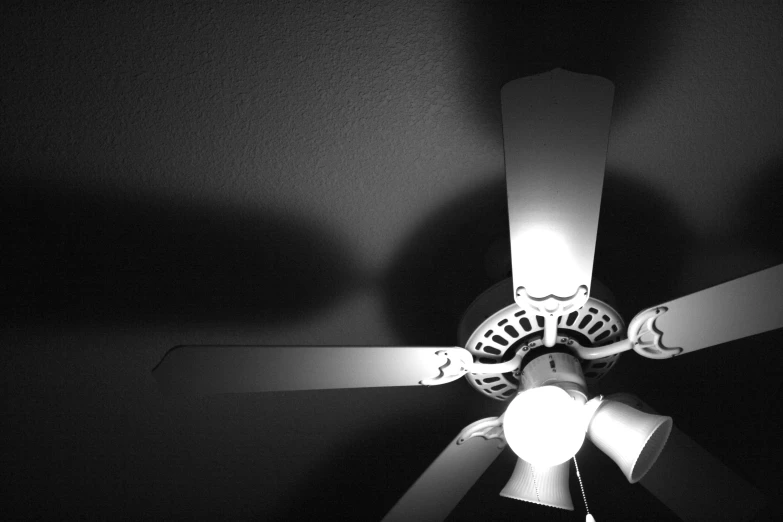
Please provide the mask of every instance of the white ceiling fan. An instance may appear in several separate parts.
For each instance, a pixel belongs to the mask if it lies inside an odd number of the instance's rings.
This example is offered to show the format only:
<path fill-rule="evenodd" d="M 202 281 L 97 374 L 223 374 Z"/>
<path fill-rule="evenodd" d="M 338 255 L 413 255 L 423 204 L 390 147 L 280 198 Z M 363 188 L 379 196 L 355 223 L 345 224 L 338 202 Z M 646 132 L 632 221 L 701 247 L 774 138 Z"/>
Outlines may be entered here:
<path fill-rule="evenodd" d="M 558 69 L 509 82 L 501 89 L 512 264 L 512 276 L 482 293 L 465 312 L 458 331 L 458 347 L 179 346 L 169 351 L 152 373 L 166 393 L 246 393 L 270 391 L 397 386 L 429 386 L 449 383 L 464 376 L 481 394 L 499 401 L 513 399 L 503 416 L 480 419 L 464 429 L 401 498 L 383 520 L 442 521 L 508 443 L 520 460 L 501 495 L 564 509 L 574 509 L 567 483 L 570 463 L 586 436 L 616 462 L 631 483 L 639 481 L 683 520 L 743 520 L 761 500 L 760 494 L 673 427 L 671 418 L 656 415 L 640 400 L 628 394 L 590 398 L 589 385 L 607 373 L 623 351 L 632 350 L 651 359 L 664 359 L 783 327 L 783 264 L 642 310 L 626 325 L 613 306 L 612 293 L 592 277 L 593 262 L 613 98 L 613 85 L 603 78 Z"/>

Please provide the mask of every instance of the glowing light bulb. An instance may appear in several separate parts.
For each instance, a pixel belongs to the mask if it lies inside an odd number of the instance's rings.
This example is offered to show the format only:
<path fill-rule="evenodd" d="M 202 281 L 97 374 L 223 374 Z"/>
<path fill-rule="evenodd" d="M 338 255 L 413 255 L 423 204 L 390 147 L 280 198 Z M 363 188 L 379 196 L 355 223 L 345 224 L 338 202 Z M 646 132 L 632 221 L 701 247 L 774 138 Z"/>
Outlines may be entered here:
<path fill-rule="evenodd" d="M 555 227 L 535 226 L 524 231 L 517 239 L 519 245 L 527 251 L 535 253 L 515 260 L 518 264 L 514 269 L 518 266 L 522 274 L 535 274 L 532 278 L 526 278 L 526 290 L 529 296 L 537 298 L 544 298 L 550 295 L 566 297 L 572 294 L 577 288 L 571 288 L 572 282 L 566 276 L 574 272 L 576 263 L 568 241 Z M 553 301 L 549 306 L 557 305 L 557 301 Z"/>
<path fill-rule="evenodd" d="M 564 390 L 555 386 L 543 386 L 525 391 L 512 400 L 504 415 L 504 430 L 507 443 L 518 456 L 533 465 L 540 467 L 549 467 L 563 463 L 573 457 L 582 445 L 585 437 L 585 424 L 583 408 Z"/>

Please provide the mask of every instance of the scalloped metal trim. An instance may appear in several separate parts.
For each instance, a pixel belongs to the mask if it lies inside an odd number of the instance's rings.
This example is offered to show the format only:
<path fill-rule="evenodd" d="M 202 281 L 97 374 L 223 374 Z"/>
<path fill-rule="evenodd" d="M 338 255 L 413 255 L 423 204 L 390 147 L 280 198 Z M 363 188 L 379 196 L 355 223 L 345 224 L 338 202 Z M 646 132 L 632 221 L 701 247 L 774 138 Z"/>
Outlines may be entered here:
<path fill-rule="evenodd" d="M 577 288 L 573 295 L 566 297 L 561 297 L 553 295 L 549 295 L 541 298 L 532 297 L 523 286 L 518 287 L 515 292 L 516 296 L 521 298 L 529 307 L 536 311 L 541 315 L 555 315 L 560 316 L 566 313 L 573 308 L 578 308 L 586 302 L 588 297 L 588 289 L 586 285 L 582 285 Z"/>

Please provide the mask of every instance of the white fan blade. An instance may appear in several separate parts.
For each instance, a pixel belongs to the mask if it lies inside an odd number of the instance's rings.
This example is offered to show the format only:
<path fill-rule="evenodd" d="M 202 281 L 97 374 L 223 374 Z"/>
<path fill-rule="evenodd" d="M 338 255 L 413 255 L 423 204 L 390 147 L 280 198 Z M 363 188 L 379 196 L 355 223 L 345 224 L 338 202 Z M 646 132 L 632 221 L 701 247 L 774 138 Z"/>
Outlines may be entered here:
<path fill-rule="evenodd" d="M 429 385 L 451 382 L 466 373 L 462 368 L 473 360 L 471 354 L 463 348 L 455 347 L 333 347 L 299 346 L 180 346 L 170 350 L 152 373 L 164 393 L 192 393 L 209 394 L 347 388 Z"/>
<path fill-rule="evenodd" d="M 783 264 L 781 264 L 650 308 L 641 312 L 629 323 L 628 338 L 637 341 L 633 349 L 646 357 L 659 359 L 667 358 L 783 327 Z"/>
<path fill-rule="evenodd" d="M 516 302 L 523 308 L 536 310 L 548 319 L 553 327 L 555 318 L 583 305 L 589 296 L 614 90 L 613 84 L 604 78 L 556 69 L 545 73 L 512 81 L 503 86 L 501 94 L 513 277 Z"/>
<path fill-rule="evenodd" d="M 506 446 L 502 435 L 485 438 L 479 435 L 463 440 L 464 434 L 473 428 L 496 419 L 488 418 L 477 421 L 466 427 L 444 450 L 407 491 L 382 520 L 382 522 L 440 522 L 444 520 Z"/>
<path fill-rule="evenodd" d="M 686 522 L 707 520 L 714 521 L 749 521 L 764 507 L 765 499 L 761 492 L 727 467 L 693 440 L 674 426 L 660 456 L 650 470 L 639 482 L 679 517 Z M 658 414 L 638 397 L 628 394 L 617 394 L 607 398 L 620 401 L 647 413 Z"/>

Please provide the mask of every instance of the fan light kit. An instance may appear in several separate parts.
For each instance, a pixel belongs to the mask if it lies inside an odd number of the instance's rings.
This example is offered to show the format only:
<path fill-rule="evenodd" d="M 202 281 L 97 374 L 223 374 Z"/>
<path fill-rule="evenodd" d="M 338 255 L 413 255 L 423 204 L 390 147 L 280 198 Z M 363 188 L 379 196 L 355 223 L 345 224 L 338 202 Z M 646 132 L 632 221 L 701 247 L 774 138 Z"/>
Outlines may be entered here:
<path fill-rule="evenodd" d="M 466 311 L 458 328 L 458 347 L 179 346 L 169 351 L 152 373 L 166 393 L 230 393 L 395 386 L 429 386 L 445 384 L 463 377 L 483 396 L 510 404 L 502 416 L 478 420 L 461 431 L 385 516 L 384 521 L 443 521 L 508 443 L 520 459 L 501 496 L 573 511 L 568 485 L 571 459 L 582 482 L 574 457 L 586 437 L 614 461 L 630 483 L 639 482 L 684 520 L 748 519 L 762 500 L 758 492 L 676 429 L 670 417 L 657 415 L 639 399 L 627 394 L 590 397 L 589 386 L 608 372 L 622 352 L 632 350 L 650 359 L 665 359 L 783 327 L 783 265 L 778 265 L 641 311 L 626 325 L 615 308 L 611 292 L 592 276 L 592 271 L 614 88 L 607 79 L 558 69 L 506 83 L 501 92 L 511 248 L 512 276 L 482 293 Z M 685 492 L 689 481 L 712 493 L 709 501 L 692 510 Z M 645 478 L 658 460 L 670 476 Z M 677 458 L 662 457 L 664 447 Z"/>
<path fill-rule="evenodd" d="M 510 448 L 522 459 L 537 467 L 545 468 L 558 465 L 570 460 L 581 447 L 585 437 L 585 424 L 582 418 L 580 405 L 564 390 L 556 386 L 547 385 L 522 392 L 510 403 L 504 415 L 504 434 Z"/>

